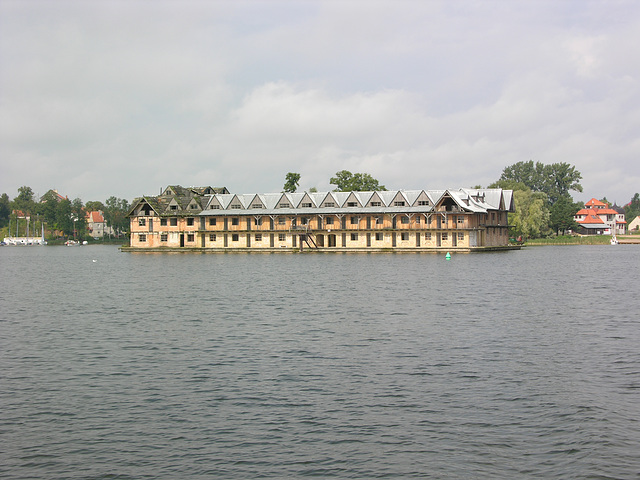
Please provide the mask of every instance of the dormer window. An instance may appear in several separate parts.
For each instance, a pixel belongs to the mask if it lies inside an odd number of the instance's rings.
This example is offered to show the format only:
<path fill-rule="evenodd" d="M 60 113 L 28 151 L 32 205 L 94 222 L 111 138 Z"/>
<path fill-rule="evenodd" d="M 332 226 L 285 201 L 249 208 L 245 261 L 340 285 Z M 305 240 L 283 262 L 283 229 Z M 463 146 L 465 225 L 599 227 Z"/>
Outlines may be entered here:
<path fill-rule="evenodd" d="M 325 202 L 324 206 L 327 207 L 335 207 L 335 203 L 333 202 Z"/>
<path fill-rule="evenodd" d="M 291 208 L 289 203 L 281 203 L 280 206 L 280 208 Z"/>
<path fill-rule="evenodd" d="M 178 206 L 176 205 L 170 205 L 170 210 L 174 211 L 178 210 Z"/>
<path fill-rule="evenodd" d="M 373 207 L 380 207 L 382 205 L 381 202 L 377 201 L 372 201 L 371 203 L 370 201 L 370 206 Z"/>
<path fill-rule="evenodd" d="M 303 208 L 311 208 L 312 206 L 312 204 L 310 203 L 302 203 L 301 206 Z"/>
<path fill-rule="evenodd" d="M 405 206 L 405 202 L 403 201 L 395 201 L 394 204 L 394 206 Z"/>
<path fill-rule="evenodd" d="M 356 202 L 347 202 L 347 207 L 357 207 L 358 205 L 358 203 Z"/>
<path fill-rule="evenodd" d="M 229 207 L 232 209 L 241 209 L 242 207 L 241 205 L 237 204 L 233 204 Z"/>

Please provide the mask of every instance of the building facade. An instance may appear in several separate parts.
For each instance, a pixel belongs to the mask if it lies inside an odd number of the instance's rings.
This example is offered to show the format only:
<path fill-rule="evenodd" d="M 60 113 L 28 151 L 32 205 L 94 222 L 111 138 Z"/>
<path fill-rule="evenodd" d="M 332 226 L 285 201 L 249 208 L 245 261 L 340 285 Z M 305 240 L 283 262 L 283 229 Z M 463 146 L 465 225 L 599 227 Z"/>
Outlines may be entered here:
<path fill-rule="evenodd" d="M 512 191 L 499 189 L 479 189 L 359 192 L 232 194 L 225 189 L 208 187 L 188 188 L 169 186 L 158 196 L 145 196 L 134 200 L 129 214 L 131 231 L 129 250 L 157 250 L 190 249 L 208 251 L 243 250 L 278 251 L 306 250 L 323 251 L 423 251 L 456 250 L 470 251 L 491 248 L 509 248 L 508 213 L 514 211 Z"/>
<path fill-rule="evenodd" d="M 610 235 L 624 235 L 626 232 L 626 223 L 624 209 L 618 207 L 613 209 L 607 204 L 593 198 L 585 204 L 585 208 L 581 209 L 574 215 L 574 219 L 579 227 L 579 233 L 585 234 Z"/>

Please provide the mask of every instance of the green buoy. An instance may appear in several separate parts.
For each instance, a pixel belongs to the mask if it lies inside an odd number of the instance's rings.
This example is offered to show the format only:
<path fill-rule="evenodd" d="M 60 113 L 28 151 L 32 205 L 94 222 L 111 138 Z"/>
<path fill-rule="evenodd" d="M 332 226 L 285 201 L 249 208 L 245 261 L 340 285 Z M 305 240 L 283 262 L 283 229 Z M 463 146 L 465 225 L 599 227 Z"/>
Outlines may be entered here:
<path fill-rule="evenodd" d="M 445 258 L 447 259 L 445 260 L 449 260 L 451 259 L 451 255 L 448 251 Z"/>

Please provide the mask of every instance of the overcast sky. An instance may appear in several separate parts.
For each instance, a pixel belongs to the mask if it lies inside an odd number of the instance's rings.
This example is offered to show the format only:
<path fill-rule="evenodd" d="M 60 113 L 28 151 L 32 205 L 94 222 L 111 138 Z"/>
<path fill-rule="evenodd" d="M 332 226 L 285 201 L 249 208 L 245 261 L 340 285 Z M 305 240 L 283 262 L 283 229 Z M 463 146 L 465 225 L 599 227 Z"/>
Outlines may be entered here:
<path fill-rule="evenodd" d="M 134 1 L 0 0 L 0 192 L 15 198 L 19 186 L 28 185 L 40 196 L 52 187 L 72 199 L 103 200 L 112 195 L 127 199 L 158 192 L 169 184 L 225 186 L 234 193 L 281 192 L 287 171 L 301 173 L 300 189 L 330 190 L 329 178 L 341 169 L 370 173 L 389 189 L 440 189 L 487 185 L 498 179 L 504 167 L 520 161 L 567 162 L 582 172 L 584 193 L 572 192 L 575 200 L 605 197 L 622 205 L 640 189 L 640 3 L 636 0 L 368 1 Z"/>

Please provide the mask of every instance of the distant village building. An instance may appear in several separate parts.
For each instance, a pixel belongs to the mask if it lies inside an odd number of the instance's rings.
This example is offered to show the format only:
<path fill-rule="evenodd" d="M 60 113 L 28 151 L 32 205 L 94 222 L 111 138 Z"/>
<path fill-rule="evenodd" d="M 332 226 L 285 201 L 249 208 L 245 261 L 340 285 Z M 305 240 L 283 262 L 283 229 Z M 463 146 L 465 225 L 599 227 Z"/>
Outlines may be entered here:
<path fill-rule="evenodd" d="M 640 216 L 637 216 L 629 223 L 628 228 L 629 232 L 633 231 L 637 231 L 640 230 Z"/>
<path fill-rule="evenodd" d="M 225 188 L 168 186 L 159 196 L 146 196 L 135 199 L 129 212 L 131 233 L 129 250 L 151 250 L 190 249 L 204 251 L 247 250 L 272 251 L 288 251 L 302 249 L 325 251 L 430 251 L 500 249 L 509 248 L 508 213 L 514 211 L 512 190 L 492 189 L 425 190 L 400 191 L 299 193 L 232 194 Z"/>
<path fill-rule="evenodd" d="M 626 233 L 626 223 L 624 211 L 621 207 L 611 208 L 608 204 L 593 198 L 585 204 L 585 208 L 580 210 L 575 214 L 574 218 L 579 227 L 578 233 L 600 235 L 622 235 Z"/>
<path fill-rule="evenodd" d="M 107 226 L 104 216 L 102 211 L 89 211 L 86 215 L 87 226 L 87 230 L 90 235 L 94 238 L 102 238 L 106 234 L 113 234 L 112 228 Z"/>

